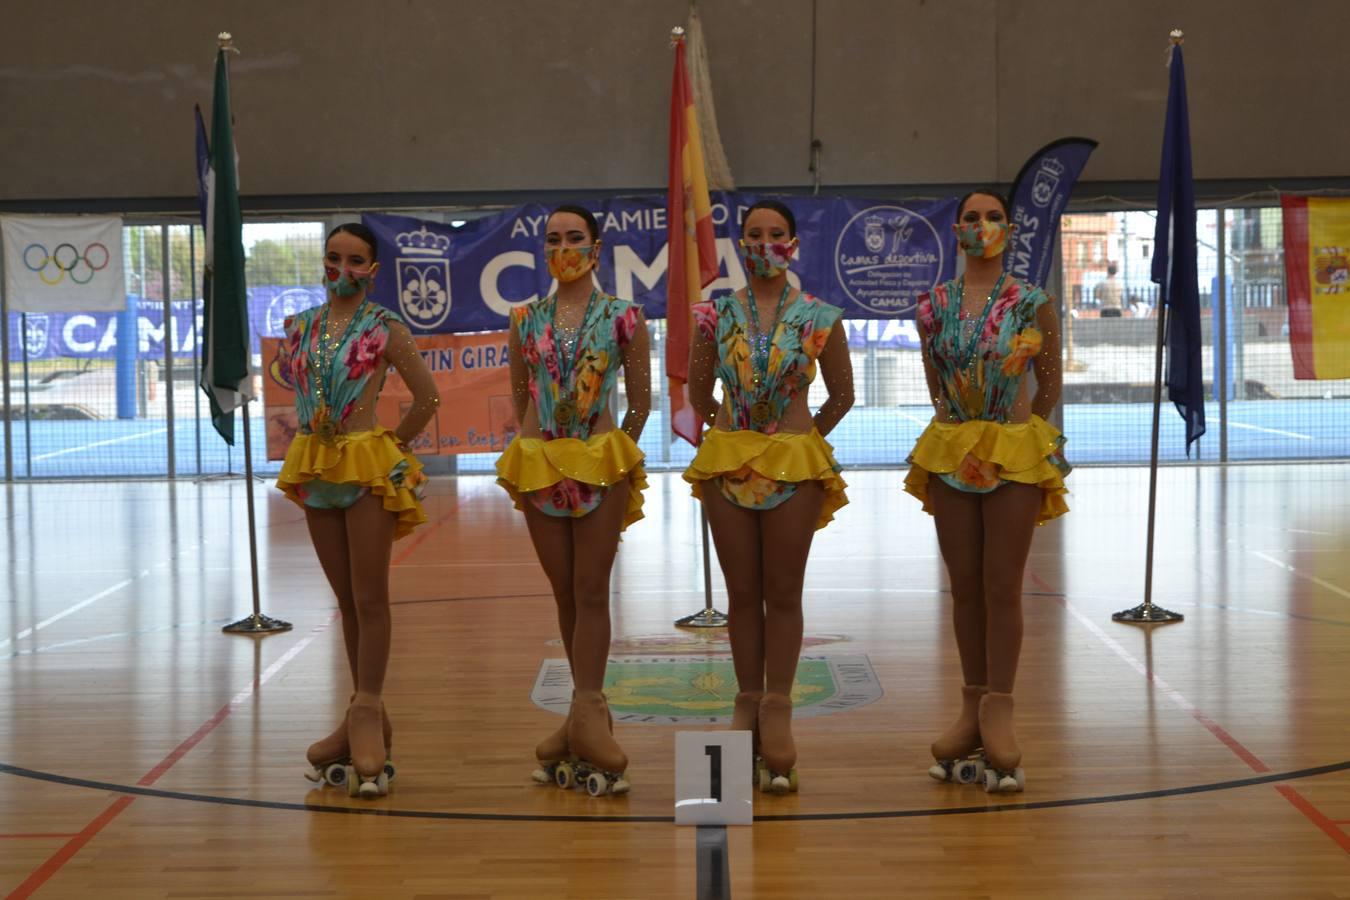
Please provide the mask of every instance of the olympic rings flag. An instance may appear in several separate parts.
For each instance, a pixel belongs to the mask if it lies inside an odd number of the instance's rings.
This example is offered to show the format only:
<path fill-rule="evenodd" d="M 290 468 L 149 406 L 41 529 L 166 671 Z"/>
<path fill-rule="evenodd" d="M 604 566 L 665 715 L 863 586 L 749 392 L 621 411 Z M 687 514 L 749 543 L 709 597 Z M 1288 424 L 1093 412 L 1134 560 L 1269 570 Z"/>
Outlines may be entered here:
<path fill-rule="evenodd" d="M 123 265 L 122 219 L 115 216 L 3 216 L 0 220 L 4 251 L 4 291 L 9 312 L 83 312 L 124 310 L 127 304 Z"/>

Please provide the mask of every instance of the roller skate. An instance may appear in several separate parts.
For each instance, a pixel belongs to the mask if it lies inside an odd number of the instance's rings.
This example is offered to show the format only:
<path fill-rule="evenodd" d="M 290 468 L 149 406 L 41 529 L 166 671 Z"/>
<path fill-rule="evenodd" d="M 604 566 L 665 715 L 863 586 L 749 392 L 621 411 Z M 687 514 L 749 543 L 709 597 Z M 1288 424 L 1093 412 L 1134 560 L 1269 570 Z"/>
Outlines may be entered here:
<path fill-rule="evenodd" d="M 382 721 L 382 706 L 353 704 L 348 711 L 347 722 L 351 761 L 346 767 L 345 776 L 349 797 L 361 797 L 368 798 L 388 795 L 389 775 L 385 762 L 387 758 Z"/>
<path fill-rule="evenodd" d="M 570 707 L 569 712 L 559 729 L 539 743 L 536 748 L 536 757 L 539 763 L 532 773 L 533 780 L 541 784 L 555 784 L 558 765 L 569 759 L 568 731 L 572 717 Z"/>
<path fill-rule="evenodd" d="M 742 691 L 736 695 L 730 730 L 737 731 L 749 731 L 752 735 L 752 778 L 757 780 L 762 761 L 760 754 L 758 724 L 759 704 L 763 695 L 763 691 Z"/>
<path fill-rule="evenodd" d="M 952 782 L 960 784 L 972 784 L 982 781 L 986 766 L 981 750 L 979 715 L 980 700 L 988 692 L 985 685 L 963 685 L 962 690 L 963 698 L 962 709 L 958 720 L 933 742 L 931 750 L 936 762 L 928 771 L 931 777 L 940 782 Z"/>
<path fill-rule="evenodd" d="M 347 721 L 345 713 L 343 720 L 334 732 L 311 745 L 305 753 L 309 764 L 304 774 L 307 779 L 316 783 L 342 788 L 346 783 L 346 768 L 351 762 L 347 730 Z M 392 727 L 387 714 L 382 708 L 383 730 L 384 740 L 388 755 L 392 757 Z M 385 768 L 388 779 L 392 781 L 395 775 L 395 768 L 391 759 L 386 759 Z"/>
<path fill-rule="evenodd" d="M 1024 789 L 1025 779 L 1023 770 L 1019 766 L 1022 754 L 1013 729 L 1013 699 L 1012 694 L 989 692 L 981 699 L 979 709 L 979 729 L 984 741 L 986 768 L 984 772 L 984 785 L 987 792 L 1019 792 Z"/>
<path fill-rule="evenodd" d="M 624 776 L 628 759 L 613 737 L 613 724 L 603 692 L 591 690 L 576 692 L 573 697 L 567 731 L 567 743 L 571 758 L 557 764 L 554 770 L 554 781 L 560 787 L 566 789 L 584 784 L 587 792 L 592 797 L 627 793 L 631 786 Z"/>
<path fill-rule="evenodd" d="M 798 774 L 795 768 L 796 750 L 791 731 L 792 701 L 786 694 L 765 693 L 760 700 L 757 716 L 761 758 L 757 770 L 757 783 L 760 791 L 780 794 L 798 791 Z"/>

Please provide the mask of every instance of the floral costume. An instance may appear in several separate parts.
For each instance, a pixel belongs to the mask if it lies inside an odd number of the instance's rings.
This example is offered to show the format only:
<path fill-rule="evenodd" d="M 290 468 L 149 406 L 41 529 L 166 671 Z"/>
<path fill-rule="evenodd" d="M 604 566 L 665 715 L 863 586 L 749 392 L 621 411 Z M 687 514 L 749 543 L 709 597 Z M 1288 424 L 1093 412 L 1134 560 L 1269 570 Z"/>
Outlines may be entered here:
<path fill-rule="evenodd" d="M 609 405 L 625 351 L 640 324 L 637 304 L 595 292 L 579 327 L 570 335 L 555 327 L 556 295 L 512 310 L 510 320 L 529 374 L 528 391 L 538 418 L 540 437 L 515 436 L 497 462 L 498 483 L 510 494 L 520 510 L 525 500 L 545 514 L 560 517 L 583 517 L 600 505 L 611 486 L 627 478 L 629 489 L 624 527 L 642 518 L 642 491 L 647 485 L 642 465 L 643 455 L 631 437 L 620 429 L 593 433 Z"/>
<path fill-rule="evenodd" d="M 1036 520 L 1039 525 L 1067 512 L 1065 478 L 1071 469 L 1063 454 L 1064 436 L 1040 416 L 1031 413 L 1025 421 L 1013 421 L 1027 371 L 1041 349 L 1043 336 L 1036 325 L 1038 309 L 1050 299 L 1042 290 L 1016 278 L 1004 276 L 981 316 L 969 319 L 962 316 L 962 283 L 959 278 L 941 285 L 918 299 L 917 315 L 925 336 L 925 349 L 937 377 L 941 401 L 957 422 L 933 420 L 921 435 L 908 459 L 911 465 L 904 489 L 921 500 L 929 513 L 928 480 L 933 474 L 958 490 L 986 494 L 1009 482 L 1032 484 L 1042 488 L 1042 504 Z"/>
<path fill-rule="evenodd" d="M 385 509 L 397 514 L 396 540 L 427 520 L 420 502 L 426 479 L 420 462 L 400 444 L 394 433 L 375 423 L 375 405 L 391 361 L 408 380 L 415 398 L 411 419 L 432 415 L 438 400 L 431 376 L 414 363 L 417 351 L 409 331 L 397 314 L 369 300 L 363 301 L 336 342 L 322 340 L 329 307 L 325 304 L 286 318 L 278 362 L 280 372 L 293 386 L 300 430 L 289 447 L 276 484 L 295 503 L 313 508 L 346 509 L 371 492 L 380 496 Z"/>
<path fill-rule="evenodd" d="M 694 324 L 717 351 L 716 376 L 723 384 L 723 408 L 729 419 L 730 428 L 714 427 L 708 431 L 684 477 L 696 497 L 701 497 L 704 483 L 711 480 L 730 502 L 749 509 L 772 509 L 791 497 L 801 482 L 815 480 L 823 484 L 826 494 L 816 528 L 823 528 L 846 502 L 845 485 L 830 446 L 815 428 L 808 432 L 780 432 L 780 423 L 794 397 L 808 389 L 816 374 L 817 361 L 831 330 L 840 320 L 841 310 L 801 292 L 792 303 L 783 308 L 772 331 L 765 371 L 757 374 L 750 344 L 750 324 L 744 306 L 734 294 L 693 305 Z"/>

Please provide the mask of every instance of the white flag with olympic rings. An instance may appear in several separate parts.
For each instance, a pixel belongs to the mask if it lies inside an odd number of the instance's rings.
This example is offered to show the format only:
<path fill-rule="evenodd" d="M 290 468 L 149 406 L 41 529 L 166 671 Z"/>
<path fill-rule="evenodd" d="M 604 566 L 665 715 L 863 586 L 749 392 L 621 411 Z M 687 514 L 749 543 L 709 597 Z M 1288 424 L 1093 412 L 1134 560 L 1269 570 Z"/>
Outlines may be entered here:
<path fill-rule="evenodd" d="M 123 262 L 122 219 L 116 216 L 2 216 L 0 220 L 0 235 L 3 241 L 4 291 L 9 312 L 78 312 L 123 310 L 127 304 Z"/>

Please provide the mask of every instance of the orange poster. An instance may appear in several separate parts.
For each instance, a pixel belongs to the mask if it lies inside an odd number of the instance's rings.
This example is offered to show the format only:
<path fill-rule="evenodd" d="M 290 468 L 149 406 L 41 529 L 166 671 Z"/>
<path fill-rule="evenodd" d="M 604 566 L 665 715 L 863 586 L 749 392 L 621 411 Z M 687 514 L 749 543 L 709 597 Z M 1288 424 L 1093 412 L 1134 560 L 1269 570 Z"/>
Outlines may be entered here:
<path fill-rule="evenodd" d="M 501 452 L 517 430 L 509 383 L 507 336 L 506 331 L 471 334 L 417 336 L 417 344 L 440 389 L 441 403 L 438 414 L 411 445 L 415 453 L 425 456 L 460 453 Z M 268 460 L 282 460 L 297 428 L 293 389 L 282 373 L 277 356 L 280 338 L 262 338 L 262 357 L 264 361 L 264 397 Z M 391 369 L 377 407 L 377 419 L 382 426 L 393 429 L 411 403 L 411 395 L 398 371 Z"/>

